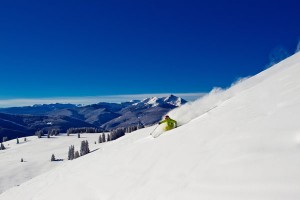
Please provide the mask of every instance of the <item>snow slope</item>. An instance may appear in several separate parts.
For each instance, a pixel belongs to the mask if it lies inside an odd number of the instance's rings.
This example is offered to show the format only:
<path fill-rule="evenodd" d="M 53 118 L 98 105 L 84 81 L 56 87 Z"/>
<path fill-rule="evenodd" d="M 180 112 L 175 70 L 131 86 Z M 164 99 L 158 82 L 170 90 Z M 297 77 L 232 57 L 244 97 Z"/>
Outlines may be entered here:
<path fill-rule="evenodd" d="M 13 200 L 17 199 L 30 200 L 70 199 L 75 200 L 168 200 L 180 200 L 184 199 L 195 200 L 203 199 L 208 200 L 296 200 L 300 199 L 300 54 L 298 53 L 273 67 L 253 77 L 238 83 L 226 91 L 214 91 L 206 97 L 192 104 L 187 105 L 170 113 L 171 117 L 178 119 L 183 125 L 162 135 L 155 140 L 149 134 L 155 127 L 146 128 L 132 133 L 106 145 L 101 149 L 76 160 L 68 162 L 21 185 L 5 192 L 0 196 L 0 200 Z"/>
<path fill-rule="evenodd" d="M 35 136 L 27 137 L 27 141 L 25 143 L 24 138 L 19 138 L 19 144 L 16 143 L 16 139 L 8 141 L 3 143 L 7 149 L 3 151 L 0 151 L 0 193 L 10 188 L 21 184 L 62 164 L 62 161 L 50 162 L 51 155 L 54 154 L 56 159 L 60 159 L 67 160 L 68 150 L 69 146 L 74 145 L 76 150 L 80 151 L 80 145 L 81 141 L 85 140 L 89 141 L 90 150 L 94 150 L 99 148 L 105 144 L 94 144 L 94 141 L 98 142 L 98 138 L 99 134 L 81 134 L 81 138 L 77 138 L 77 135 L 72 135 L 68 136 L 64 135 L 58 136 L 53 136 L 50 138 L 43 138 L 39 139 Z M 21 164 L 21 158 L 25 161 Z"/>

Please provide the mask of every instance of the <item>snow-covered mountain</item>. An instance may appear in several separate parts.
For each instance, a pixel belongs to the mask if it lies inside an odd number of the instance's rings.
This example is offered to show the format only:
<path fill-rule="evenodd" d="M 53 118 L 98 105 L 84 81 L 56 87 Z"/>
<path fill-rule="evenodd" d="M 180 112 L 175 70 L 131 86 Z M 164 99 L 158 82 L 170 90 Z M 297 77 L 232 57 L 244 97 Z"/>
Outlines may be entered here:
<path fill-rule="evenodd" d="M 187 101 L 179 97 L 172 95 L 169 96 L 160 98 L 156 97 L 148 98 L 145 99 L 140 102 L 139 102 L 134 105 L 145 105 L 143 106 L 151 105 L 153 107 L 163 105 L 169 105 L 173 106 L 178 107 L 186 103 L 187 103 Z"/>
<path fill-rule="evenodd" d="M 78 105 L 70 104 L 63 104 L 58 103 L 54 104 L 36 104 L 32 106 L 14 107 L 4 108 L 0 108 L 0 113 L 13 114 L 18 115 L 22 114 L 21 115 L 27 114 L 25 115 L 46 115 L 50 112 L 57 110 L 66 109 L 76 108 L 77 106 Z"/>
<path fill-rule="evenodd" d="M 124 128 L 141 124 L 145 126 L 151 125 L 159 121 L 164 114 L 177 107 L 186 103 L 186 101 L 171 94 L 170 96 L 162 98 L 153 97 L 143 101 L 134 100 L 129 102 L 117 103 L 112 103 L 102 102 L 95 104 L 84 106 L 78 106 L 70 104 L 54 104 L 7 108 L 0 109 L 0 143 L 3 137 L 7 137 L 11 139 L 18 137 L 33 135 L 36 130 L 41 130 L 48 131 L 52 129 L 60 130 L 60 132 L 65 132 L 68 128 L 83 127 L 89 127 L 102 128 L 108 130 L 122 127 Z"/>
<path fill-rule="evenodd" d="M 167 200 L 165 199 L 180 200 L 184 199 L 195 200 L 203 199 L 216 200 L 300 200 L 300 126 L 299 122 L 300 114 L 300 53 L 293 56 L 255 76 L 236 84 L 227 90 L 214 90 L 205 97 L 195 102 L 187 104 L 168 113 L 181 124 L 179 128 L 166 132 L 154 140 L 149 134 L 153 131 L 160 131 L 161 126 L 155 130 L 156 126 L 150 127 L 136 131 L 105 145 L 99 144 L 92 147 L 101 149 L 76 160 L 65 162 L 53 169 L 24 183 L 17 187 L 11 188 L 0 195 L 0 200 L 13 200 L 17 199 L 28 200 L 36 199 L 43 200 L 63 200 L 67 199 L 78 200 L 90 200 L 94 199 L 113 200 L 133 200 L 148 199 Z M 27 168 L 21 165 L 16 168 L 15 173 L 20 173 Z M 21 149 L 11 148 L 11 151 L 15 151 L 20 153 Z M 5 151 L 0 151 L 0 156 L 5 156 Z M 5 173 L 1 168 L 0 173 Z"/>
<path fill-rule="evenodd" d="M 169 95 L 171 96 L 160 98 L 155 97 L 147 98 L 142 101 L 134 103 L 134 104 L 122 109 L 118 113 L 120 116 L 116 118 L 109 121 L 101 126 L 103 128 L 109 130 L 113 128 L 124 127 L 135 126 L 133 125 L 141 124 L 145 126 L 151 125 L 156 123 L 167 113 L 171 110 L 175 108 L 179 107 L 187 102 L 187 101 L 179 97 L 173 95 Z"/>

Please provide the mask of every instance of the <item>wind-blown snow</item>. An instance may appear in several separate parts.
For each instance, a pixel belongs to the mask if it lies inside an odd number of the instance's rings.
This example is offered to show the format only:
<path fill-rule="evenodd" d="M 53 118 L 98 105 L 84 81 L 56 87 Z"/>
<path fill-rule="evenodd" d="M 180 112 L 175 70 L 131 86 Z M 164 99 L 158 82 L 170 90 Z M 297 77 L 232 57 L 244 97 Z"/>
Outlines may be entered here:
<path fill-rule="evenodd" d="M 229 88 L 225 90 L 221 88 L 217 88 L 213 89 L 210 93 L 199 99 L 193 102 L 190 102 L 184 105 L 179 108 L 172 110 L 168 115 L 177 120 L 180 124 L 184 124 L 210 111 L 220 105 L 225 103 L 233 97 L 240 93 L 244 92 L 251 88 L 256 86 L 270 78 L 277 73 L 280 77 L 281 72 L 299 62 L 296 58 L 292 59 L 288 59 L 261 73 L 251 78 L 247 77 L 239 80 L 235 83 Z M 299 78 L 300 74 L 295 74 L 297 80 Z M 274 84 L 280 81 L 274 80 Z M 266 93 L 270 93 L 270 91 L 266 91 Z"/>
<path fill-rule="evenodd" d="M 1 200 L 13 200 L 17 199 L 28 200 L 62 200 L 66 199 L 79 200 L 155 200 L 180 200 L 184 199 L 195 200 L 203 199 L 208 200 L 296 200 L 300 199 L 300 83 L 300 54 L 298 53 L 273 67 L 224 91 L 214 91 L 204 98 L 192 104 L 187 105 L 171 112 L 171 117 L 184 124 L 178 128 L 167 132 L 156 139 L 149 136 L 155 126 L 136 131 L 106 145 L 99 150 L 76 160 L 68 162 L 21 185 L 5 192 L 0 196 Z"/>

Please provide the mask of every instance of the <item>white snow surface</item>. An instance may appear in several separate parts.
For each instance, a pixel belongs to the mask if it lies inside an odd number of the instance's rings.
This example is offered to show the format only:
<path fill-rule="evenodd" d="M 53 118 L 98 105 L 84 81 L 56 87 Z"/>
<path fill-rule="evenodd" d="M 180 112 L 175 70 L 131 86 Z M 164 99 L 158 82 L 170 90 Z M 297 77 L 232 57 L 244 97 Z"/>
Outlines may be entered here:
<path fill-rule="evenodd" d="M 100 148 L 99 144 L 94 144 L 95 140 L 97 143 L 98 141 L 99 134 L 94 133 L 92 134 L 81 134 L 81 138 L 77 138 L 77 134 L 68 136 L 64 135 L 58 136 L 51 136 L 51 138 L 43 138 L 39 139 L 35 136 L 27 137 L 25 142 L 23 138 L 19 138 L 19 145 L 16 139 L 8 141 L 3 143 L 7 150 L 0 151 L 0 193 L 1 193 L 9 188 L 19 185 L 25 182 L 62 164 L 62 161 L 50 162 L 51 156 L 53 153 L 57 159 L 66 161 L 68 153 L 69 146 L 74 145 L 76 150 L 80 151 L 80 143 L 84 140 L 88 140 L 91 151 Z M 25 161 L 21 163 L 21 158 Z M 105 144 L 101 144 L 102 147 Z"/>
<path fill-rule="evenodd" d="M 53 169 L 16 187 L 9 189 L 0 195 L 0 200 L 63 200 L 67 199 L 78 200 L 178 200 L 186 199 L 197 200 L 300 200 L 300 195 L 300 53 L 295 55 L 255 76 L 236 84 L 224 91 L 215 90 L 205 97 L 193 103 L 188 104 L 171 112 L 170 116 L 179 121 L 182 126 L 167 132 L 155 139 L 148 135 L 154 130 L 155 126 L 139 130 L 105 145 L 99 145 L 100 149 L 76 160 L 64 162 Z M 19 168 L 16 173 L 22 172 Z M 1 152 L 1 156 L 6 153 Z"/>

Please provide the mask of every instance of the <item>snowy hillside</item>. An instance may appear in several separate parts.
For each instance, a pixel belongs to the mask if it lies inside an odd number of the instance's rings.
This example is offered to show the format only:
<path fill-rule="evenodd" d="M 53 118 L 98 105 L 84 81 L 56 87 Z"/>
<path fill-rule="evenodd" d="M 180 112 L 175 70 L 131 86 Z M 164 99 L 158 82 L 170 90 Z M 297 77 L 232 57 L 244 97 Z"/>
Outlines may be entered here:
<path fill-rule="evenodd" d="M 300 199 L 300 60 L 300 53 L 253 77 L 238 83 L 226 91 L 215 90 L 205 97 L 196 102 L 187 104 L 171 112 L 170 116 L 183 125 L 154 139 L 148 134 L 154 130 L 155 126 L 136 131 L 104 146 L 101 149 L 76 160 L 67 162 L 19 186 L 8 190 L 0 196 L 0 200 L 13 200 L 17 199 L 28 200 L 63 200 L 67 199 L 78 200 L 155 200 L 180 200 L 184 199 L 193 200 L 295 200 Z"/>
<path fill-rule="evenodd" d="M 68 150 L 69 146 L 73 145 L 75 146 L 75 150 L 79 150 L 81 141 L 85 140 L 89 140 L 90 149 L 91 151 L 99 148 L 106 144 L 94 144 L 94 141 L 98 141 L 99 133 L 95 133 L 93 134 L 81 134 L 81 138 L 77 138 L 77 134 L 68 136 L 64 135 L 60 136 L 53 136 L 50 138 L 43 138 L 39 139 L 35 136 L 27 137 L 25 142 L 23 138 L 19 138 L 19 144 L 17 144 L 16 139 L 8 141 L 3 143 L 7 150 L 0 151 L 0 193 L 1 193 L 9 188 L 16 186 L 29 180 L 36 176 L 48 171 L 62 164 L 62 161 L 50 162 L 51 155 L 54 154 L 57 160 L 62 159 L 66 162 L 67 160 Z M 21 164 L 21 158 L 25 161 Z"/>

